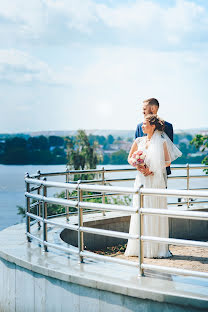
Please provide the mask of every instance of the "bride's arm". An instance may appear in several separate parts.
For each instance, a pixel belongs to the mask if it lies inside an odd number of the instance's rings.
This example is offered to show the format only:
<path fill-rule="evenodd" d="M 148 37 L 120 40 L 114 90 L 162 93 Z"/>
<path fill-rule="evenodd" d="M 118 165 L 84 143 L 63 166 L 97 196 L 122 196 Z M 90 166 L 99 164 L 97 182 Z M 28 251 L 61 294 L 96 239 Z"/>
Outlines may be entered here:
<path fill-rule="evenodd" d="M 163 143 L 164 150 L 165 164 L 166 167 L 169 167 L 171 163 L 170 156 L 168 151 L 166 142 Z"/>
<path fill-rule="evenodd" d="M 137 144 L 135 140 L 131 147 L 128 157 L 128 162 L 131 166 L 132 165 L 131 161 L 131 157 L 133 153 L 137 150 Z"/>

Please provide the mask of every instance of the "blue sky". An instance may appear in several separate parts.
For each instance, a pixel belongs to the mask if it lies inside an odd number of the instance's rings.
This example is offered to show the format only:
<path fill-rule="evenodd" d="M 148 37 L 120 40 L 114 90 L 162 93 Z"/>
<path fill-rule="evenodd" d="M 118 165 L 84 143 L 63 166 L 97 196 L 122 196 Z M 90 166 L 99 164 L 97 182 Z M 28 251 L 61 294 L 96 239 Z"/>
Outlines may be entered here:
<path fill-rule="evenodd" d="M 208 103 L 208 2 L 201 0 L 163 0 L 159 1 L 137 0 L 29 0 L 2 1 L 0 8 L 0 128 L 0 133 L 49 130 L 100 129 L 135 129 L 137 123 L 142 120 L 141 104 L 144 99 L 155 96 L 160 102 L 159 115 L 173 124 L 176 129 L 207 127 Z"/>

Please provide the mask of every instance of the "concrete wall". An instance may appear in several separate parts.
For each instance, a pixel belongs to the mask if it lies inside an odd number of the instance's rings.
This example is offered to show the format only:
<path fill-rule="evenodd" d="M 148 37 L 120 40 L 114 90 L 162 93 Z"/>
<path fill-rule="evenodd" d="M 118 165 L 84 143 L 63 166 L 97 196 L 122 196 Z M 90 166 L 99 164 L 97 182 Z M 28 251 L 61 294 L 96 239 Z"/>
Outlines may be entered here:
<path fill-rule="evenodd" d="M 169 227 L 170 237 L 175 238 L 187 239 L 200 240 L 208 240 L 208 221 L 188 220 L 185 219 L 169 218 Z M 85 226 L 92 227 L 109 230 L 124 232 L 128 233 L 129 229 L 130 216 L 123 216 L 121 217 L 117 217 L 109 218 L 98 220 L 86 222 L 84 224 Z M 84 243 L 87 249 L 92 250 L 99 250 L 108 247 L 126 243 L 127 240 L 98 235 L 84 233 Z M 61 234 L 61 237 L 64 242 L 77 246 L 77 232 L 66 229 L 64 229 Z"/>
<path fill-rule="evenodd" d="M 182 306 L 174 304 L 162 302 L 155 302 L 148 299 L 143 299 L 132 297 L 127 295 L 117 294 L 110 291 L 78 285 L 74 283 L 61 280 L 40 274 L 34 272 L 7 261 L 0 258 L 0 312 L 54 312 L 107 312 L 105 311 L 114 312 L 138 312 L 136 311 L 155 312 L 159 311 L 168 312 L 183 312 L 187 311 L 192 312 L 199 312 L 199 307 Z"/>
<path fill-rule="evenodd" d="M 84 222 L 84 226 L 95 228 L 110 230 L 124 232 L 128 232 L 129 230 L 129 225 L 130 217 L 128 216 L 122 216 L 120 217 L 106 217 L 104 220 L 103 218 L 92 221 Z M 120 239 L 106 236 L 97 235 L 86 233 L 84 233 L 84 244 L 88 250 L 99 250 L 108 247 L 126 243 L 128 241 L 124 239 Z M 64 242 L 71 244 L 74 246 L 78 246 L 77 237 L 77 232 L 66 229 L 64 229 L 61 233 L 61 237 Z"/>

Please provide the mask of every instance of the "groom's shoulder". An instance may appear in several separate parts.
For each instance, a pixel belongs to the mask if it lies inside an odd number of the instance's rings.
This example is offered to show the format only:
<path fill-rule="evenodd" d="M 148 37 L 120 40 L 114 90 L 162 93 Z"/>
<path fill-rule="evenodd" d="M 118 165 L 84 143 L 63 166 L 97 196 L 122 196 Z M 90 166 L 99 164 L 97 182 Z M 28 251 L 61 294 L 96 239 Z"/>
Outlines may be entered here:
<path fill-rule="evenodd" d="M 141 128 L 141 127 L 143 124 L 143 122 L 141 122 L 137 124 L 136 130 L 142 129 Z"/>
<path fill-rule="evenodd" d="M 137 128 L 138 127 L 142 126 L 143 122 L 141 122 L 137 124 Z"/>
<path fill-rule="evenodd" d="M 166 121 L 165 122 L 165 127 L 169 128 L 173 128 L 173 125 L 170 123 Z"/>

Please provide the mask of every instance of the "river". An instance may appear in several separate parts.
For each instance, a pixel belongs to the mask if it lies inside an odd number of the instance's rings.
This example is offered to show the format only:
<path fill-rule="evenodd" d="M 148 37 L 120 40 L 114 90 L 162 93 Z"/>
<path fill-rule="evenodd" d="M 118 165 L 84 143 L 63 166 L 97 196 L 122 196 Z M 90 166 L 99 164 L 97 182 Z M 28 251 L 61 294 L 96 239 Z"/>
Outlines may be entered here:
<path fill-rule="evenodd" d="M 56 172 L 65 170 L 65 165 L 32 165 L 18 166 L 14 165 L 8 166 L 4 165 L 0 165 L 0 230 L 12 225 L 22 222 L 21 216 L 17 215 L 17 206 L 25 206 L 24 190 L 25 192 L 24 175 L 27 171 L 31 174 L 36 173 L 39 169 L 42 172 Z M 182 189 L 186 187 L 186 180 L 169 180 L 168 185 L 169 188 L 178 188 Z M 207 184 L 207 179 L 192 179 L 190 184 L 190 188 L 198 187 L 206 187 L 208 183 Z M 127 172 L 125 173 L 113 173 L 106 175 L 106 179 L 109 176 L 116 178 L 125 177 L 135 177 L 136 172 Z M 105 165 L 105 169 L 116 168 L 128 168 L 130 165 Z M 185 175 L 184 169 L 179 171 L 173 171 L 172 175 Z M 120 185 L 125 186 L 133 186 L 133 182 L 121 182 Z M 64 183 L 63 177 L 50 177 L 55 181 L 63 181 Z M 202 170 L 197 169 L 191 174 L 201 174 Z M 102 166 L 98 166 L 97 168 L 102 168 Z"/>

